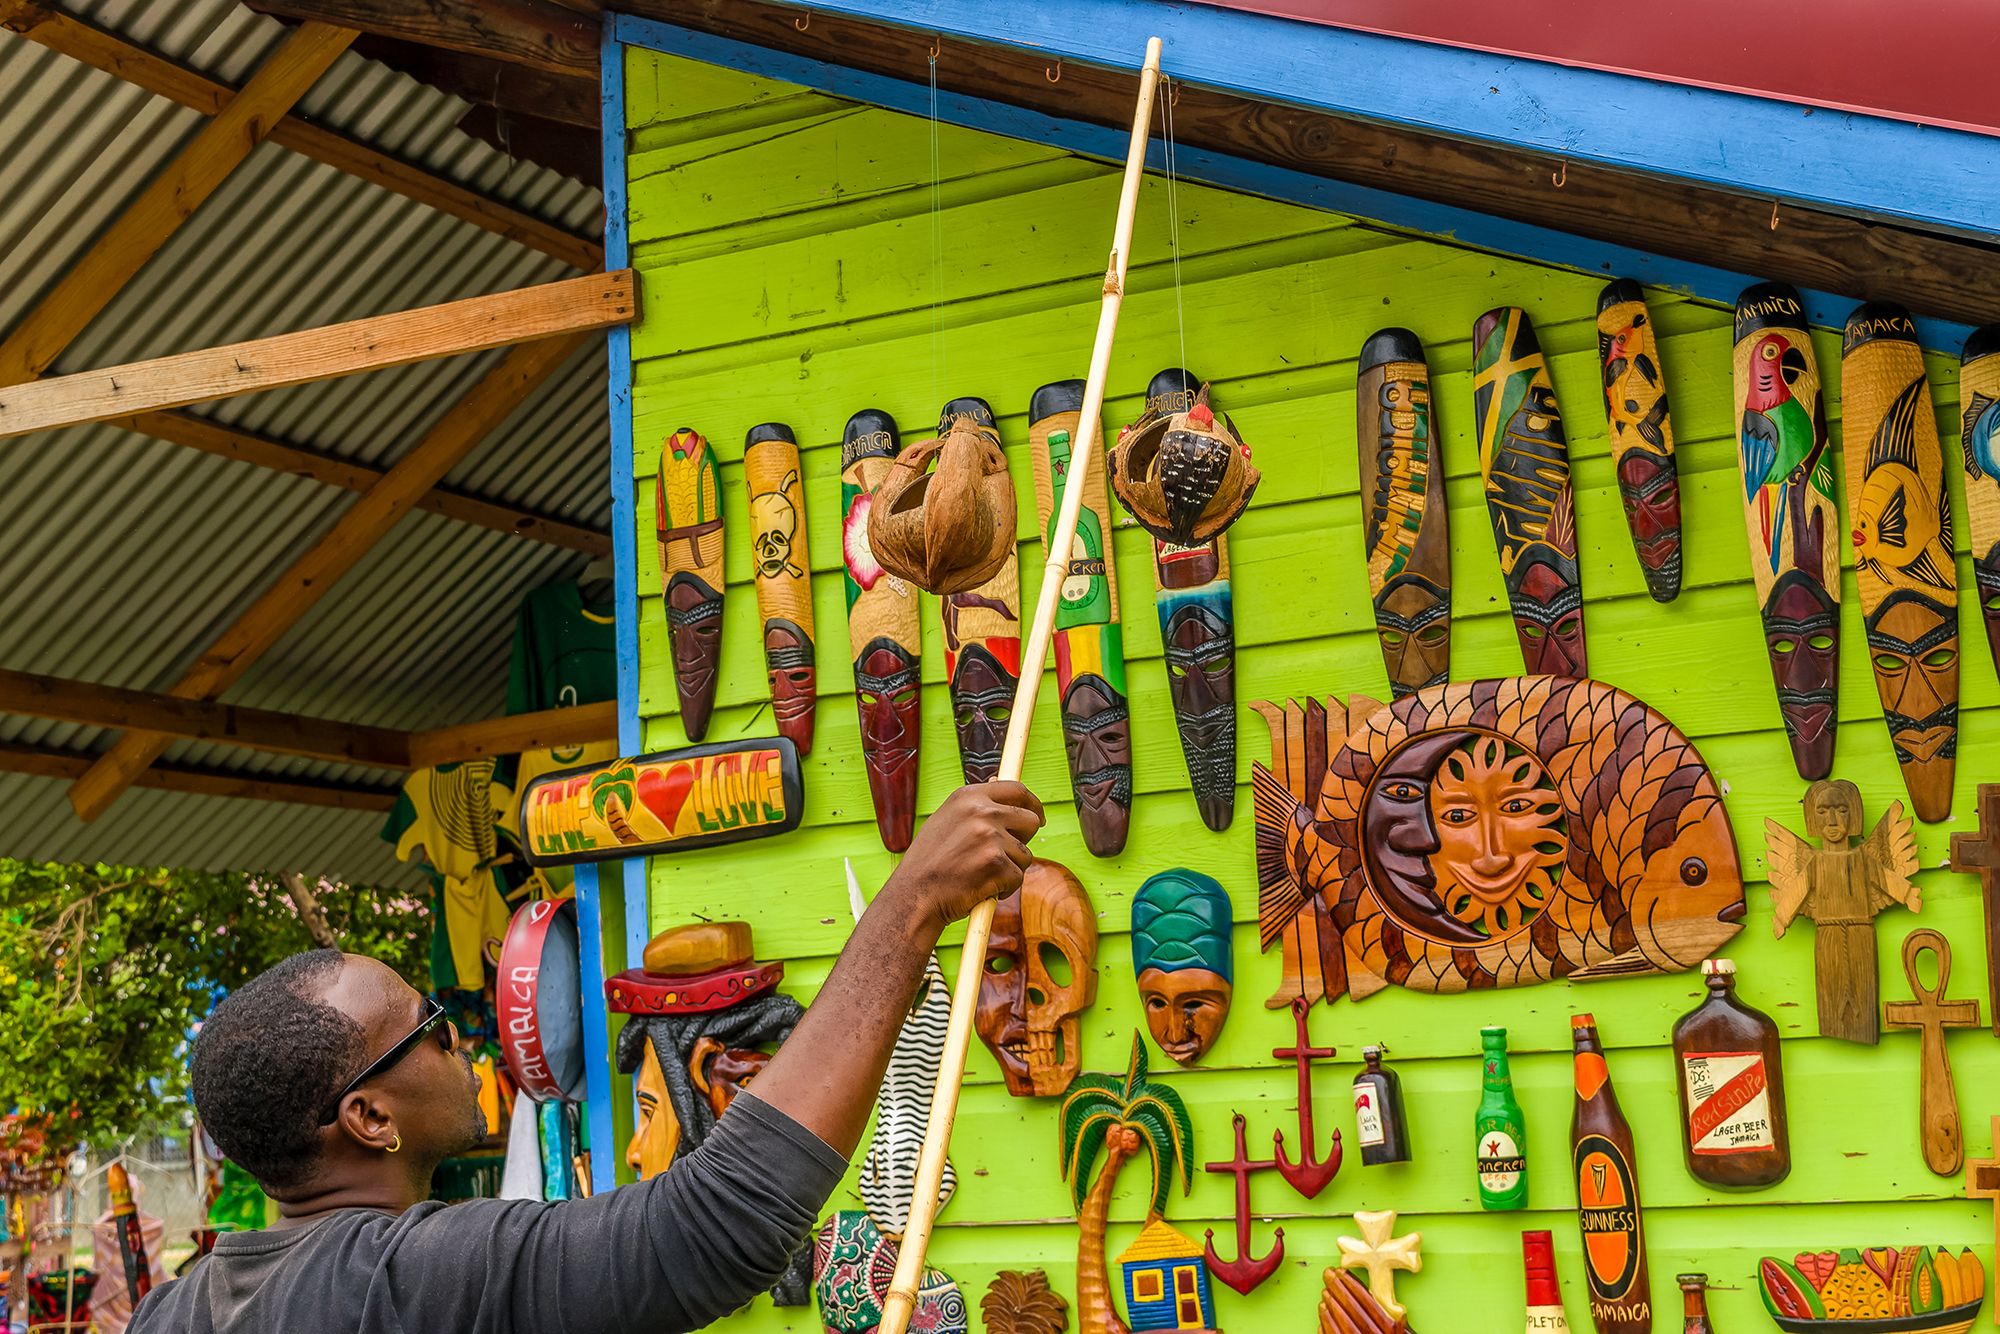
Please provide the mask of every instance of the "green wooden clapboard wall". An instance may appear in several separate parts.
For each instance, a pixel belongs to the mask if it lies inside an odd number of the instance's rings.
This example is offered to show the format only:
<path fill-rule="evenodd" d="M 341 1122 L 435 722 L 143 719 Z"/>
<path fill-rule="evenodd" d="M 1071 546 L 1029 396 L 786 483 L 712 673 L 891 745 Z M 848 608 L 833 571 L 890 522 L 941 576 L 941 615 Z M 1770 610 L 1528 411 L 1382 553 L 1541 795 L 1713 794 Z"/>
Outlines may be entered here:
<path fill-rule="evenodd" d="M 1533 314 L 1571 432 L 1592 666 L 1687 730 L 1723 782 L 1751 889 L 1747 924 L 1732 948 L 1744 995 L 1783 1027 L 1795 1170 L 1779 1188 L 1740 1197 L 1704 1190 L 1682 1169 L 1668 1031 L 1701 989 L 1692 975 L 1443 997 L 1390 992 L 1313 1012 L 1314 1038 L 1340 1049 L 1315 1082 L 1321 1124 L 1353 1133 L 1348 1087 L 1364 1042 L 1386 1043 L 1405 1084 L 1418 1162 L 1365 1170 L 1357 1153 L 1318 1201 L 1302 1201 L 1273 1173 L 1255 1177 L 1253 1209 L 1285 1226 L 1286 1264 L 1248 1299 L 1217 1287 L 1225 1329 L 1313 1329 L 1321 1279 L 1355 1208 L 1395 1208 L 1425 1236 L 1425 1269 L 1398 1286 L 1424 1331 L 1520 1329 L 1522 1229 L 1553 1229 L 1573 1328 L 1589 1329 L 1567 1164 L 1570 1013 L 1594 1011 L 1638 1142 L 1658 1329 L 1678 1320 L 1677 1271 L 1708 1271 L 1719 1330 L 1770 1329 L 1755 1292 L 1755 1257 L 1854 1244 L 1990 1244 L 1988 1215 L 1924 1167 L 1917 1147 L 1918 1048 L 1915 1034 L 1890 1034 L 1873 1050 L 1814 1036 L 1811 926 L 1776 942 L 1762 872 L 1765 817 L 1798 823 L 1796 780 L 1776 711 L 1749 574 L 1731 437 L 1729 312 L 1652 291 L 1673 402 L 1687 527 L 1685 592 L 1665 608 L 1648 599 L 1626 533 L 1604 435 L 1593 322 L 1599 278 L 1388 231 L 1345 217 L 1184 184 L 1178 192 L 1186 366 L 1207 378 L 1256 451 L 1264 485 L 1232 536 L 1241 713 L 1237 823 L 1215 836 L 1196 818 L 1167 699 L 1143 532 L 1124 522 L 1115 537 L 1131 681 L 1137 795 L 1129 847 L 1113 861 L 1086 854 L 1070 807 L 1062 747 L 1046 687 L 1026 774 L 1051 811 L 1037 850 L 1078 872 L 1100 911 L 1099 1001 L 1083 1018 L 1085 1068 L 1118 1070 L 1140 1019 L 1126 939 L 1131 894 L 1148 874 L 1178 864 L 1215 874 L 1237 902 L 1237 1003 L 1220 1042 L 1195 1072 L 1154 1057 L 1195 1115 L 1197 1163 L 1228 1158 L 1231 1111 L 1249 1115 L 1254 1157 L 1280 1126 L 1296 1144 L 1294 1073 L 1269 1054 L 1292 1039 L 1289 1013 L 1261 1008 L 1277 979 L 1276 956 L 1257 953 L 1249 763 L 1270 753 L 1250 700 L 1360 693 L 1386 699 L 1359 535 L 1353 358 L 1374 328 L 1402 323 L 1427 343 L 1450 476 L 1458 679 L 1520 671 L 1478 482 L 1471 429 L 1470 326 L 1486 307 L 1517 302 Z M 787 960 L 787 989 L 808 1000 L 850 928 L 840 858 L 850 856 L 871 893 L 895 866 L 875 836 L 859 762 L 839 560 L 838 433 L 853 410 L 877 405 L 920 439 L 950 396 L 983 395 L 999 414 L 1020 498 L 1024 603 L 1031 607 L 1042 562 L 1027 461 L 1025 410 L 1034 387 L 1085 372 L 1117 187 L 1114 168 L 1043 147 L 942 125 L 935 134 L 924 120 L 632 47 L 626 52 L 630 251 L 645 291 L 632 342 L 643 736 L 647 750 L 681 745 L 653 537 L 652 477 L 664 437 L 683 424 L 708 434 L 724 459 L 729 544 L 724 678 L 710 740 L 770 733 L 740 467 L 743 432 L 765 419 L 789 422 L 803 445 L 822 689 L 803 829 L 785 838 L 653 860 L 649 873 L 652 927 L 735 916 L 753 923 L 761 957 Z M 975 1044 L 952 1153 L 962 1182 L 930 1250 L 976 1302 L 997 1269 L 1038 1267 L 1073 1295 L 1076 1233 L 1058 1168 L 1055 1103 L 1009 1098 L 987 1053 Z M 1106 429 L 1130 420 L 1154 371 L 1182 362 L 1165 181 L 1147 180 L 1111 384 Z M 1479 1091 L 1478 1028 L 1507 1025 L 1530 1133 L 1531 1211 L 1487 1216 L 1477 1207 L 1469 1126 Z M 1871 822 L 1900 791 L 1848 575 L 1838 774 L 1858 781 Z M 1958 948 L 1953 995 L 1983 994 L 1977 885 L 1927 869 L 1921 921 L 1898 909 L 1881 918 L 1884 999 L 1907 998 L 1896 947 L 1915 925 L 1942 928 Z M 2000 731 L 1994 676 L 1967 598 L 1958 828 L 1972 823 L 1971 790 Z M 934 601 L 927 598 L 922 810 L 934 808 L 958 780 Z M 2000 1042 L 1981 1029 L 1951 1036 L 1970 1157 L 1987 1150 Z M 1200 1172 L 1168 1217 L 1234 1254 L 1230 1181 Z M 762 1299 L 730 1325 L 743 1331 L 818 1328 L 812 1308 L 778 1311 Z M 1136 1235 L 1142 1172 L 1128 1169 L 1109 1244 L 1114 1255 Z M 1932 357 L 1941 431 L 1954 439 L 1955 365 Z M 1838 333 L 1826 331 L 1816 350 L 1838 415 Z M 1924 866 L 1943 863 L 1948 828 L 1919 830 Z M 859 1207 L 849 1181 L 833 1207 Z"/>

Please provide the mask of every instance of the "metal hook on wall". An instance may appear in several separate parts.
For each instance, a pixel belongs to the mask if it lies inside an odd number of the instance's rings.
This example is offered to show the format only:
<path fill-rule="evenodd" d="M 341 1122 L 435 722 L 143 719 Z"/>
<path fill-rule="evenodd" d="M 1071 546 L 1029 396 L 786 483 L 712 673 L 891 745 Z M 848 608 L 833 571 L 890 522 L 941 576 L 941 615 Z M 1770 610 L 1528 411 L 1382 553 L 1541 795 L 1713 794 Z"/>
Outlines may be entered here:
<path fill-rule="evenodd" d="M 809 29 L 811 20 L 811 12 L 807 11 L 803 16 L 794 19 L 794 26 L 796 30 L 803 33 Z"/>
<path fill-rule="evenodd" d="M 1059 57 L 1054 67 L 1045 67 L 1045 77 L 1049 83 L 1056 84 L 1060 82 L 1063 70 L 1063 60 Z"/>
<path fill-rule="evenodd" d="M 1567 163 L 1566 159 L 1561 162 L 1559 170 L 1551 175 L 1552 182 L 1555 188 L 1561 189 L 1566 185 Z"/>
<path fill-rule="evenodd" d="M 1781 220 L 1780 218 L 1778 201 L 1774 198 L 1769 224 L 1770 230 L 1774 231 L 1778 229 Z"/>
<path fill-rule="evenodd" d="M 1181 102 L 1182 86 L 1178 80 L 1171 80 L 1169 84 L 1169 106 L 1176 109 Z"/>
<path fill-rule="evenodd" d="M 941 37 L 935 37 L 929 50 L 928 57 L 931 63 L 937 62 L 941 54 Z"/>

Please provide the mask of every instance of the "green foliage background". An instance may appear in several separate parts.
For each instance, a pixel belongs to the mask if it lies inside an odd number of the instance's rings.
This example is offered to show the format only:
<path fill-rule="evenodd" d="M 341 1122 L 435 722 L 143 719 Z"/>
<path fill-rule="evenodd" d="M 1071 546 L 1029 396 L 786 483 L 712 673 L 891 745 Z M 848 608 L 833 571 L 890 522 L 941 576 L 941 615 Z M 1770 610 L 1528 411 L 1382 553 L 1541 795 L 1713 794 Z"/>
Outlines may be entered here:
<path fill-rule="evenodd" d="M 313 942 L 276 877 L 170 869 L 0 861 L 0 1110 L 50 1115 L 52 1149 L 116 1146 L 131 1137 L 185 1124 L 187 1112 L 187 1039 L 216 996 Z M 425 989 L 431 918 L 427 906 L 397 891 L 324 883 L 313 888 L 343 949 L 379 958 Z"/>

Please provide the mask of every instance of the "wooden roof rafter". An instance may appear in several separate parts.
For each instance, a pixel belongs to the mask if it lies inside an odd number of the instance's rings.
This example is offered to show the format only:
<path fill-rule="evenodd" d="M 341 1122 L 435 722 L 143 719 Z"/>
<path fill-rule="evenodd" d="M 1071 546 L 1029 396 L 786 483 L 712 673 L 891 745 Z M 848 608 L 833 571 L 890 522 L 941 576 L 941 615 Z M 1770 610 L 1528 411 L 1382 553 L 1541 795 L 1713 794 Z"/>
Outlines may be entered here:
<path fill-rule="evenodd" d="M 395 805 L 396 793 L 392 788 L 319 780 L 270 778 L 251 773 L 233 773 L 171 764 L 151 767 L 133 780 L 134 786 L 179 793 L 273 801 L 367 812 L 388 812 Z M 0 741 L 0 772 L 22 774 L 74 781 L 89 770 L 95 756 Z"/>

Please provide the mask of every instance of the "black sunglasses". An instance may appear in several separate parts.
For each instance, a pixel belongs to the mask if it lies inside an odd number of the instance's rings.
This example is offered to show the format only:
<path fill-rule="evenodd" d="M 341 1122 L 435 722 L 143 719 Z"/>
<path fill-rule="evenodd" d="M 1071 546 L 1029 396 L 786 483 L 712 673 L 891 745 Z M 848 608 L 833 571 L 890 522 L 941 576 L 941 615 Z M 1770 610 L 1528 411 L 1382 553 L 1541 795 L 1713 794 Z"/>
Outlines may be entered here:
<path fill-rule="evenodd" d="M 393 1067 L 402 1060 L 426 1038 L 443 1027 L 439 1038 L 440 1046 L 448 1053 L 455 1050 L 457 1043 L 457 1028 L 447 1021 L 445 1007 L 434 997 L 425 997 L 423 1016 L 418 1025 L 380 1057 L 367 1066 L 341 1089 L 322 1118 L 321 1125 L 328 1125 L 333 1123 L 345 1098 L 364 1083 Z"/>

